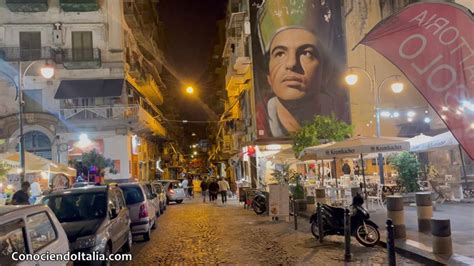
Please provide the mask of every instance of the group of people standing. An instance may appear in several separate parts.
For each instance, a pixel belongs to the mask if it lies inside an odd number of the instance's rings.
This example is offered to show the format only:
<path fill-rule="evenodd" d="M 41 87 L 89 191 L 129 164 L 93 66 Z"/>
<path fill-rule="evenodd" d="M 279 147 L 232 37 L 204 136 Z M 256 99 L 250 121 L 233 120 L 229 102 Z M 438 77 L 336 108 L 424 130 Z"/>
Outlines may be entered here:
<path fill-rule="evenodd" d="M 217 199 L 219 192 L 221 195 L 222 204 L 226 205 L 227 199 L 227 195 L 228 191 L 231 191 L 231 188 L 229 182 L 227 181 L 222 177 L 218 178 L 220 179 L 214 178 L 210 179 L 212 180 L 207 180 L 207 178 L 204 178 L 201 183 L 201 189 L 203 201 L 205 204 L 206 200 L 207 195 L 208 196 L 211 203 L 217 203 Z"/>

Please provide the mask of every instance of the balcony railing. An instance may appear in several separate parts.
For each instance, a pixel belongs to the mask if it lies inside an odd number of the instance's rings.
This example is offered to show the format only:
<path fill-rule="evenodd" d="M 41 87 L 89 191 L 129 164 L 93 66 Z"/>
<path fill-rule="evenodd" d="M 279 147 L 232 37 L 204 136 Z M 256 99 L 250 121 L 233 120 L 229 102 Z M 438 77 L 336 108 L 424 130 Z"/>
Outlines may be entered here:
<path fill-rule="evenodd" d="M 0 60 L 9 61 L 31 61 L 43 59 L 51 59 L 52 57 L 51 51 L 50 47 L 45 47 L 34 49 L 24 49 L 17 47 L 0 47 Z"/>
<path fill-rule="evenodd" d="M 6 4 L 9 10 L 13 12 L 44 12 L 48 10 L 48 0 L 6 0 Z"/>
<path fill-rule="evenodd" d="M 53 51 L 53 57 L 56 63 L 63 64 L 66 69 L 78 69 L 101 68 L 101 53 L 100 49 L 96 48 L 92 48 L 90 49 L 59 49 Z"/>
<path fill-rule="evenodd" d="M 100 6 L 99 5 L 98 0 L 60 0 L 60 5 L 62 10 L 66 12 L 86 12 L 95 11 L 99 10 Z"/>
<path fill-rule="evenodd" d="M 60 108 L 60 117 L 65 120 L 99 120 L 118 119 L 122 119 L 136 116 L 138 115 L 139 107 L 138 105 L 130 105 L 126 106 L 118 105 L 112 106 L 88 106 L 80 107 Z"/>

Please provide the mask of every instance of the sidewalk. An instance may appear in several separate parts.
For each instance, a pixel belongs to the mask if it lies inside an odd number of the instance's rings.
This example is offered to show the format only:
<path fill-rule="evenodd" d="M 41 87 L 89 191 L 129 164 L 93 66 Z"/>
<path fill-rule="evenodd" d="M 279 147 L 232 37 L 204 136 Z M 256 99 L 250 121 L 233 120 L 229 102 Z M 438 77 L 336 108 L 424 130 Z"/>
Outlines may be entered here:
<path fill-rule="evenodd" d="M 454 255 L 450 257 L 436 256 L 432 253 L 432 245 L 431 234 L 418 233 L 417 214 L 416 207 L 405 206 L 405 223 L 407 231 L 407 240 L 396 240 L 396 246 L 399 252 L 404 253 L 410 253 L 415 256 L 422 257 L 434 263 L 463 265 L 461 264 L 474 265 L 474 204 L 458 203 L 446 203 L 441 205 L 437 205 L 433 215 L 436 218 L 443 218 L 451 220 L 451 227 Z M 386 210 L 381 208 L 370 214 L 372 220 L 379 225 L 381 234 L 381 241 L 385 246 L 386 240 L 386 234 L 385 225 L 387 217 Z M 299 214 L 300 216 L 308 219 L 312 213 L 308 211 Z"/>

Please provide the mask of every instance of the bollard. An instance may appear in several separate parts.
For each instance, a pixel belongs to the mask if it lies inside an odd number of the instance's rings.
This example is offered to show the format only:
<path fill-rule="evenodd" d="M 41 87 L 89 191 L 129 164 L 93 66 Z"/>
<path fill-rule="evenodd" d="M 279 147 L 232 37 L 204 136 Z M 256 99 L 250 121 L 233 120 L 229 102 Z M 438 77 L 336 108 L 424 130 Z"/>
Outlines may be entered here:
<path fill-rule="evenodd" d="M 397 196 L 392 195 L 387 197 L 387 214 L 388 218 L 392 220 L 394 227 L 394 239 L 402 239 L 406 238 L 406 232 L 404 212 L 404 208 L 403 197 L 401 196 L 395 195 Z"/>
<path fill-rule="evenodd" d="M 295 230 L 299 229 L 298 228 L 297 220 L 298 212 L 298 208 L 296 206 L 296 202 L 297 201 L 293 200 L 293 208 L 294 224 Z"/>
<path fill-rule="evenodd" d="M 323 230 L 322 219 L 322 212 L 321 203 L 318 202 L 317 207 L 317 216 L 318 224 L 319 238 L 319 242 L 322 243 L 323 243 L 324 234 Z"/>
<path fill-rule="evenodd" d="M 431 219 L 431 232 L 433 236 L 432 240 L 433 250 L 433 254 L 448 255 L 452 255 L 453 253 L 451 234 L 450 223 L 450 219 Z"/>
<path fill-rule="evenodd" d="M 433 215 L 433 208 L 431 198 L 431 192 L 417 192 L 416 195 L 417 214 L 418 220 L 418 228 L 419 232 L 430 232 L 431 230 L 431 219 Z"/>
<path fill-rule="evenodd" d="M 393 223 L 391 219 L 387 219 L 386 223 L 387 237 L 387 248 L 388 262 L 389 266 L 394 266 L 396 265 L 395 246 L 394 231 L 394 227 Z"/>
<path fill-rule="evenodd" d="M 351 197 L 353 198 L 358 194 L 360 194 L 361 190 L 360 191 L 360 187 L 351 187 Z"/>
<path fill-rule="evenodd" d="M 345 247 L 345 252 L 344 257 L 345 261 L 349 261 L 352 259 L 351 248 L 351 230 L 350 221 L 351 217 L 350 216 L 349 209 L 345 209 L 344 221 L 344 225 Z"/>
<path fill-rule="evenodd" d="M 315 199 L 317 203 L 325 203 L 326 199 L 325 198 L 325 189 L 323 188 L 316 188 L 315 193 L 316 194 L 315 197 L 317 199 Z"/>

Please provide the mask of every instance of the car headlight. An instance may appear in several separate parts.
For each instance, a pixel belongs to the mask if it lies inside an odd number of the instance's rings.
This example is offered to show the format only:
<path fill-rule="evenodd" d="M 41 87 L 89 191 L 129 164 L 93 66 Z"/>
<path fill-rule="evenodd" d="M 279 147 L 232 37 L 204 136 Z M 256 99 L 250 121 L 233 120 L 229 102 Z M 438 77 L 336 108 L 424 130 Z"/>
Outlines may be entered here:
<path fill-rule="evenodd" d="M 94 247 L 96 243 L 96 237 L 95 235 L 91 235 L 89 236 L 77 238 L 76 243 L 75 241 L 74 248 L 77 249 L 84 249 Z"/>

